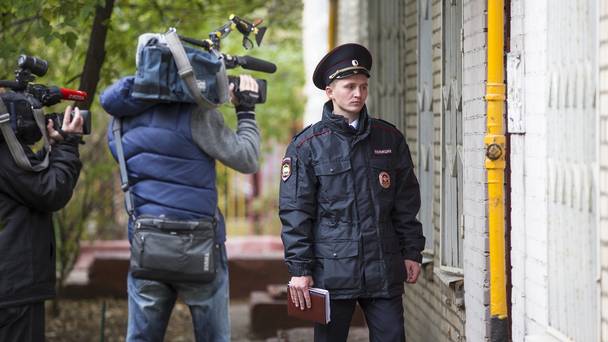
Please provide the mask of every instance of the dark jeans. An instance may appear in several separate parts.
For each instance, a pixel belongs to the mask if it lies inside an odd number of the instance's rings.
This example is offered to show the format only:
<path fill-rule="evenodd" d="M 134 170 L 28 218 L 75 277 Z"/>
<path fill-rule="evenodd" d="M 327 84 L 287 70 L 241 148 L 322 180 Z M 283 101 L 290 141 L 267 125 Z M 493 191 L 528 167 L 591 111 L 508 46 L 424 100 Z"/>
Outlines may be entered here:
<path fill-rule="evenodd" d="M 391 298 L 364 298 L 344 300 L 331 300 L 330 304 L 331 308 L 331 321 L 328 325 L 315 324 L 314 333 L 314 338 L 315 342 L 336 342 L 347 341 L 351 321 L 357 301 L 364 313 L 369 330 L 369 337 L 371 342 L 401 342 L 405 341 L 405 337 L 402 296 L 396 296 Z"/>
<path fill-rule="evenodd" d="M 17 307 L 3 308 L 0 309 L 0 341 L 5 342 L 43 342 L 45 339 L 45 326 L 44 322 L 45 318 L 44 302 L 41 302 Z"/>

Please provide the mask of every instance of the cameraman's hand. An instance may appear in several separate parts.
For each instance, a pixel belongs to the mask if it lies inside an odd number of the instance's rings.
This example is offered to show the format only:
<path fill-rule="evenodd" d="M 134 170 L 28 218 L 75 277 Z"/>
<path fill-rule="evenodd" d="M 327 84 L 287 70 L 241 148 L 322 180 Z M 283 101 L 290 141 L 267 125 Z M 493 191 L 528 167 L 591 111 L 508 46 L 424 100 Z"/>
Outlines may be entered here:
<path fill-rule="evenodd" d="M 75 107 L 74 112 L 76 113 L 72 119 L 72 107 L 68 106 L 65 110 L 61 129 L 64 133 L 69 134 L 82 134 L 83 130 L 84 119 L 83 118 L 78 107 Z M 55 131 L 54 126 L 52 120 L 48 120 L 47 125 L 47 130 L 50 140 L 51 144 L 64 140 L 64 136 L 56 130 Z"/>
<path fill-rule="evenodd" d="M 239 85 L 239 89 L 235 94 L 235 86 L 232 82 L 230 85 L 230 91 L 231 101 L 235 106 L 240 107 L 244 110 L 248 110 L 253 111 L 256 103 L 259 96 L 258 90 L 258 84 L 254 78 L 248 75 L 240 75 Z M 236 109 L 239 111 L 239 108 Z"/>
<path fill-rule="evenodd" d="M 78 107 L 74 107 L 74 111 L 75 115 L 72 119 L 72 109 L 69 105 L 64 112 L 64 117 L 62 125 L 62 131 L 69 134 L 83 134 L 83 128 L 84 120 L 82 116 Z"/>

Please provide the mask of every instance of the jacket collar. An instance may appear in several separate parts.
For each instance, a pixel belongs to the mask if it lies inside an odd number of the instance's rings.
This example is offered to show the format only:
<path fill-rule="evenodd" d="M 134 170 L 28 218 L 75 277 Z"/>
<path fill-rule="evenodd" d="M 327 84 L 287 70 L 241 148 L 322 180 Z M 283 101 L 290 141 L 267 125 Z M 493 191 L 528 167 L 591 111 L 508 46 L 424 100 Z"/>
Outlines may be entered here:
<path fill-rule="evenodd" d="M 322 121 L 332 129 L 344 134 L 353 135 L 357 135 L 359 139 L 358 140 L 362 139 L 369 134 L 371 125 L 370 119 L 365 104 L 364 106 L 359 114 L 359 121 L 356 129 L 349 125 L 347 120 L 343 116 L 334 114 L 333 111 L 333 104 L 331 100 L 325 103 L 323 108 Z"/>

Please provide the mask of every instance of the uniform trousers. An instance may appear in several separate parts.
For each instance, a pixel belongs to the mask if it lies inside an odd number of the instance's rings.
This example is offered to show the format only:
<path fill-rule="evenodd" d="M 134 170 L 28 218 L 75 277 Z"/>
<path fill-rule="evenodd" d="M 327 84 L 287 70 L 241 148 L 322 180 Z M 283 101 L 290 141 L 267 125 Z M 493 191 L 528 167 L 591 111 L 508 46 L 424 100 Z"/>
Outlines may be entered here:
<path fill-rule="evenodd" d="M 362 298 L 330 301 L 330 321 L 327 325 L 315 324 L 314 333 L 314 338 L 315 342 L 336 342 L 347 341 L 350 326 L 352 318 L 357 302 L 358 302 L 363 311 L 369 330 L 369 338 L 371 342 L 401 342 L 405 341 L 405 335 L 402 296 L 396 296 L 391 298 Z"/>
<path fill-rule="evenodd" d="M 0 341 L 5 342 L 43 342 L 45 339 L 45 313 L 44 302 L 40 302 L 16 307 L 0 308 Z"/>

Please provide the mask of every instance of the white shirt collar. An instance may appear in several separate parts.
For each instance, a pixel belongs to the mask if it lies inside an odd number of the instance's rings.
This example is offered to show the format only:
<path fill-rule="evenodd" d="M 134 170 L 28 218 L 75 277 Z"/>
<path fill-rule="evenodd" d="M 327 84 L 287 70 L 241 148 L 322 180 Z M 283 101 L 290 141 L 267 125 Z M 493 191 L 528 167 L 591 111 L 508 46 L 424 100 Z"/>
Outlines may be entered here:
<path fill-rule="evenodd" d="M 357 119 L 353 121 L 349 124 L 349 125 L 356 129 L 358 128 L 358 122 L 359 120 Z"/>

